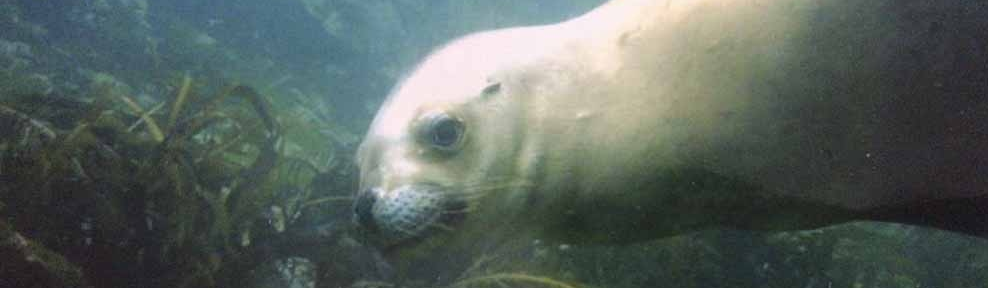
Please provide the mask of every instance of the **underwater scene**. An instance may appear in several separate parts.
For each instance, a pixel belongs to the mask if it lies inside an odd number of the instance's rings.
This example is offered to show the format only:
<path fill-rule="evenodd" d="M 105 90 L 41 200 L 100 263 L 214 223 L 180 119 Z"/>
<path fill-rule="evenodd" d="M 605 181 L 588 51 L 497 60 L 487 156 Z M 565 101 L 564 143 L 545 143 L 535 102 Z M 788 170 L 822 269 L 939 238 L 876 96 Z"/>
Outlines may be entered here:
<path fill-rule="evenodd" d="M 0 287 L 174 288 L 213 287 L 366 288 L 643 287 L 942 288 L 988 288 L 988 2 L 953 0 L 760 0 L 283 0 L 0 0 Z"/>

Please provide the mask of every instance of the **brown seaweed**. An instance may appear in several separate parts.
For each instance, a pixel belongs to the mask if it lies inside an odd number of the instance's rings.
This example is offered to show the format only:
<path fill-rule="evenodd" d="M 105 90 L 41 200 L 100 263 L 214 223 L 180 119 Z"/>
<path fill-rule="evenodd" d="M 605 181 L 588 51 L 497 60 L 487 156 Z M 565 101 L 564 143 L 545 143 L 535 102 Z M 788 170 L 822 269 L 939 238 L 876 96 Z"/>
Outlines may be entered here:
<path fill-rule="evenodd" d="M 145 109 L 126 95 L 113 95 L 109 90 L 93 92 L 95 101 L 37 101 L 45 96 L 14 97 L 0 105 L 0 184 L 0 203 L 4 203 L 3 215 L 27 237 L 82 268 L 79 273 L 98 287 L 239 287 L 243 275 L 276 255 L 254 251 L 282 251 L 260 246 L 281 243 L 262 238 L 281 236 L 266 231 L 265 209 L 276 204 L 276 187 L 288 185 L 311 191 L 308 185 L 319 171 L 293 159 L 283 169 L 280 148 L 282 133 L 271 105 L 266 98 L 247 86 L 230 85 L 209 97 L 198 94 L 190 77 L 185 77 L 167 116 L 156 114 L 157 109 Z M 304 198 L 293 209 L 301 209 Z"/>

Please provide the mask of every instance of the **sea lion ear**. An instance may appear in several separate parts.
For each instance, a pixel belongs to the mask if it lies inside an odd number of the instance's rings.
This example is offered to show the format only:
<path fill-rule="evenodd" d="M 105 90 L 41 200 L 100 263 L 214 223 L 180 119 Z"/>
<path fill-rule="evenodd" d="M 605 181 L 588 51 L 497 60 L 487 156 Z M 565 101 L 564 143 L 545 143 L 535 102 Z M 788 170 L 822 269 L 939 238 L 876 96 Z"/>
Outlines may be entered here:
<path fill-rule="evenodd" d="M 501 87 L 501 83 L 496 81 L 491 83 L 482 90 L 482 95 L 486 97 L 497 94 L 500 91 Z"/>

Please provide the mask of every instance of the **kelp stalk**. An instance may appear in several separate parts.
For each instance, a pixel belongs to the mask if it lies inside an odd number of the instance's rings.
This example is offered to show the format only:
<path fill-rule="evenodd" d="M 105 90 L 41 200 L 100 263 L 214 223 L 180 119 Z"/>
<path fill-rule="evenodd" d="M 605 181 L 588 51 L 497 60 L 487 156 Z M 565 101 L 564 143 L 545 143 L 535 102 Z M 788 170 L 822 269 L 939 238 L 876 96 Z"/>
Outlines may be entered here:
<path fill-rule="evenodd" d="M 6 222 L 0 220 L 0 259 L 4 259 L 0 269 L 13 271 L 4 272 L 3 275 L 16 276 L 0 282 L 18 285 L 22 287 L 70 287 L 87 288 L 92 287 L 86 280 L 81 269 L 60 255 L 51 251 L 34 241 L 30 240 L 14 230 L 14 228 Z"/>

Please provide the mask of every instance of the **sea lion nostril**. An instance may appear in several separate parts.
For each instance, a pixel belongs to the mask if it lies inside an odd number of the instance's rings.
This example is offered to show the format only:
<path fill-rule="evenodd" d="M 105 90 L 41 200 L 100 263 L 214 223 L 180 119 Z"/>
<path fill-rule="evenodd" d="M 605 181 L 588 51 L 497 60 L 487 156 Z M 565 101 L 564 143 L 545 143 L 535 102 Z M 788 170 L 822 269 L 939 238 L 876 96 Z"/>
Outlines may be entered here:
<path fill-rule="evenodd" d="M 377 200 L 371 190 L 367 190 L 360 193 L 354 203 L 353 210 L 355 219 L 358 225 L 367 230 L 373 232 L 377 231 L 378 229 L 377 225 L 373 219 L 372 208 L 374 204 Z"/>

